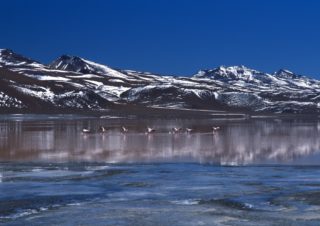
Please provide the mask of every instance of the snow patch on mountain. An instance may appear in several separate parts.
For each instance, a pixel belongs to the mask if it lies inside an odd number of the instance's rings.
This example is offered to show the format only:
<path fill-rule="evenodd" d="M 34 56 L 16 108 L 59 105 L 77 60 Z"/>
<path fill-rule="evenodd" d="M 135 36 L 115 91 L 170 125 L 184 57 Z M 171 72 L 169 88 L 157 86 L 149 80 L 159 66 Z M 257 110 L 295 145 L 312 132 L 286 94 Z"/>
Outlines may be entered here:
<path fill-rule="evenodd" d="M 55 95 L 50 89 L 50 88 L 43 87 L 35 85 L 31 86 L 21 87 L 15 86 L 12 87 L 15 87 L 18 91 L 31 96 L 36 97 L 43 100 L 54 103 L 53 102 Z"/>
<path fill-rule="evenodd" d="M 274 76 L 281 78 L 282 78 L 289 79 L 287 78 L 293 79 L 301 77 L 300 75 L 297 75 L 290 71 L 285 69 L 280 69 L 280 70 L 274 73 Z"/>
<path fill-rule="evenodd" d="M 72 91 L 62 94 L 58 95 L 56 99 L 56 104 L 60 106 L 65 107 L 80 109 L 101 109 L 101 108 L 97 100 L 94 100 L 90 99 L 90 98 L 86 92 L 80 91 Z"/>
<path fill-rule="evenodd" d="M 11 97 L 4 93 L 5 92 L 0 92 L 0 108 L 23 108 L 26 106 L 22 103 L 23 102 L 17 99 L 18 98 Z"/>
<path fill-rule="evenodd" d="M 230 92 L 229 92 L 226 92 L 222 93 L 217 93 L 217 95 L 216 99 L 229 106 L 240 108 L 253 108 L 256 110 L 265 106 L 265 103 L 262 98 L 255 94 L 251 93 Z"/>
<path fill-rule="evenodd" d="M 88 79 L 84 80 L 85 81 L 89 83 L 93 84 L 97 87 L 105 85 L 101 82 L 92 80 L 86 80 Z"/>
<path fill-rule="evenodd" d="M 70 79 L 64 77 L 58 76 L 41 75 L 32 74 L 23 74 L 26 75 L 28 77 L 34 78 L 41 81 L 69 81 Z"/>
<path fill-rule="evenodd" d="M 124 83 L 124 81 L 119 79 L 110 79 L 107 81 L 111 82 L 120 83 Z"/>
<path fill-rule="evenodd" d="M 114 95 L 119 98 L 120 98 L 121 94 L 125 92 L 131 88 L 127 87 L 119 86 L 114 86 L 104 85 L 101 87 L 101 91 L 106 92 L 107 92 Z"/>
<path fill-rule="evenodd" d="M 86 64 L 87 62 L 88 67 L 91 67 L 89 68 L 97 71 L 97 72 L 108 75 L 108 76 L 120 78 L 127 78 L 127 76 L 115 70 L 101 64 L 95 63 L 94 62 L 82 59 Z"/>
<path fill-rule="evenodd" d="M 71 78 L 81 79 L 86 78 L 100 78 L 102 77 L 98 75 L 88 74 L 85 74 L 81 75 L 69 75 L 66 77 Z"/>
<path fill-rule="evenodd" d="M 127 100 L 132 101 L 134 101 L 138 99 L 145 94 L 151 93 L 149 92 L 152 90 L 164 90 L 173 87 L 171 84 L 155 84 L 153 85 L 149 85 L 141 87 L 133 88 L 131 88 L 128 92 Z M 153 101 L 152 99 L 151 101 Z"/>
<path fill-rule="evenodd" d="M 221 66 L 214 69 L 202 70 L 190 78 L 186 77 L 162 76 L 148 72 L 116 69 L 78 57 L 63 55 L 48 66 L 5 49 L 0 51 L 0 75 L 1 88 L 0 102 L 7 103 L 10 97 L 2 95 L 7 92 L 8 86 L 14 87 L 18 93 L 37 98 L 25 98 L 26 101 L 45 101 L 50 106 L 57 108 L 103 109 L 110 106 L 110 102 L 125 104 L 133 103 L 137 105 L 165 107 L 173 106 L 181 108 L 209 109 L 220 108 L 254 111 L 279 112 L 319 112 L 320 94 L 320 81 L 308 78 L 283 69 L 271 74 L 265 73 L 242 66 Z M 35 106 L 30 104 L 24 106 Z"/>
<path fill-rule="evenodd" d="M 248 68 L 244 66 L 229 66 L 231 67 L 220 66 L 220 67 L 210 70 L 200 70 L 194 77 L 202 78 L 223 79 L 227 80 L 238 79 L 244 79 L 248 81 L 253 80 L 254 76 L 257 75 L 261 74 L 261 72 L 251 69 Z"/>

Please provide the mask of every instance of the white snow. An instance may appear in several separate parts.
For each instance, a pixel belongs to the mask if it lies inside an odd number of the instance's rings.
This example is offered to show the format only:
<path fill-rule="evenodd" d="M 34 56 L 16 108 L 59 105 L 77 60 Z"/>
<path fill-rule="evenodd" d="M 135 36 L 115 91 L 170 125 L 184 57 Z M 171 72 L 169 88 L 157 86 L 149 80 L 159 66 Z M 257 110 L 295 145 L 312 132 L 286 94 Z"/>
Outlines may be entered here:
<path fill-rule="evenodd" d="M 289 74 L 294 74 L 294 73 L 288 70 L 284 69 L 283 71 Z"/>
<path fill-rule="evenodd" d="M 37 97 L 44 100 L 52 102 L 55 96 L 55 95 L 49 88 L 33 85 L 35 86 L 23 87 L 14 86 L 17 90 L 35 97 Z M 37 90 L 34 90 L 35 89 Z"/>
<path fill-rule="evenodd" d="M 5 92 L 0 92 L 0 107 L 12 107 L 21 108 L 25 107 L 23 103 L 19 100 L 17 98 L 11 97 L 4 93 Z"/>
<path fill-rule="evenodd" d="M 304 106 L 311 105 L 315 105 L 315 103 L 313 102 L 308 102 L 292 101 L 276 101 L 278 102 L 274 102 L 271 104 L 277 103 L 281 105 L 288 104 L 299 105 Z"/>
<path fill-rule="evenodd" d="M 99 86 L 103 86 L 104 84 L 101 82 L 90 80 L 85 80 L 85 81 L 93 84 L 99 87 Z"/>
<path fill-rule="evenodd" d="M 132 93 L 131 91 L 131 94 L 134 95 L 141 92 L 142 91 L 148 90 L 152 89 L 157 88 L 163 89 L 172 87 L 172 85 L 170 84 L 156 84 L 154 85 L 150 85 L 134 88 L 131 89 Z"/>
<path fill-rule="evenodd" d="M 189 86 L 193 87 L 198 85 L 199 83 L 192 81 L 180 79 L 172 79 L 169 81 L 176 85 L 181 85 L 186 86 L 190 87 Z"/>
<path fill-rule="evenodd" d="M 75 87 L 74 92 L 70 92 L 70 88 L 65 94 L 54 94 L 46 85 L 38 86 L 30 86 L 22 85 L 18 82 L 14 84 L 17 89 L 32 96 L 38 97 L 45 100 L 54 102 L 60 98 L 68 97 L 68 103 L 64 104 L 71 106 L 96 108 L 99 105 L 94 103 L 88 103 L 92 100 L 85 95 L 89 91 L 93 91 L 102 97 L 111 101 L 118 101 L 122 93 L 130 89 L 128 101 L 134 101 L 147 94 L 153 89 L 164 89 L 172 87 L 184 92 L 192 92 L 200 98 L 209 95 L 214 96 L 215 99 L 230 106 L 239 107 L 247 107 L 257 110 L 267 110 L 271 108 L 277 109 L 286 109 L 292 106 L 298 108 L 299 106 L 312 105 L 320 108 L 319 98 L 310 99 L 320 93 L 320 81 L 303 77 L 285 76 L 293 73 L 287 70 L 282 70 L 283 76 L 278 76 L 274 74 L 262 73 L 258 71 L 241 66 L 221 67 L 211 70 L 200 71 L 192 78 L 185 77 L 163 76 L 154 75 L 148 72 L 139 72 L 131 70 L 121 71 L 116 70 L 104 65 L 87 60 L 82 59 L 80 66 L 83 67 L 83 61 L 85 68 L 101 75 L 91 74 L 81 74 L 81 73 L 59 70 L 53 70 L 46 66 L 35 62 L 28 64 L 25 61 L 13 63 L 0 55 L 0 67 L 9 65 L 8 69 L 32 78 L 42 81 L 54 81 L 63 88 L 65 84 L 69 84 Z M 173 106 L 183 108 L 186 102 L 178 98 L 179 100 L 164 103 L 161 96 L 154 99 L 141 98 L 150 106 Z M 277 95 L 302 101 L 275 101 L 271 98 Z M 0 104 L 7 103 L 9 98 L 0 93 Z M 57 67 L 61 67 L 61 63 L 66 63 L 62 61 L 58 63 Z M 127 87 L 126 85 L 131 83 L 133 86 Z M 82 89 L 82 93 L 77 89 Z M 71 97 L 76 99 L 71 101 Z M 62 66 L 67 67 L 68 64 Z M 7 102 L 3 102 L 4 98 Z"/>
<path fill-rule="evenodd" d="M 291 83 L 297 86 L 305 88 L 310 88 L 309 84 L 306 83 L 306 81 L 299 79 L 301 80 L 290 80 L 290 84 Z"/>
<path fill-rule="evenodd" d="M 219 93 L 219 95 L 217 97 L 218 100 L 229 105 L 229 106 L 240 107 L 262 107 L 264 104 L 263 99 L 257 95 L 253 93 L 233 92 L 226 92 L 222 93 Z"/>
<path fill-rule="evenodd" d="M 201 94 L 207 91 L 200 89 L 185 89 L 185 91 L 194 93 L 194 94 L 200 98 L 201 98 Z"/>
<path fill-rule="evenodd" d="M 69 81 L 70 79 L 64 77 L 58 76 L 41 75 L 33 74 L 23 73 L 23 75 L 24 75 L 28 77 L 34 78 L 41 81 Z"/>
<path fill-rule="evenodd" d="M 60 70 L 54 69 L 49 69 L 44 66 L 45 67 L 40 68 L 42 67 L 37 68 L 33 68 L 33 70 L 39 71 L 52 72 L 50 73 L 54 72 L 66 74 L 70 74 L 71 72 L 67 71 Z M 72 72 L 73 73 L 77 74 L 77 72 Z"/>
<path fill-rule="evenodd" d="M 271 75 L 267 74 L 268 78 L 274 82 L 276 84 L 281 85 L 279 86 L 283 85 L 287 85 L 289 84 L 285 81 L 281 79 Z"/>
<path fill-rule="evenodd" d="M 110 83 L 111 82 L 124 83 L 124 81 L 119 79 L 109 79 Z"/>
<path fill-rule="evenodd" d="M 34 62 L 30 64 L 27 65 L 29 66 L 37 68 L 44 68 L 45 66 L 41 64 Z"/>
<path fill-rule="evenodd" d="M 130 89 L 130 87 L 126 87 L 120 86 L 121 87 L 114 86 L 104 85 L 101 87 L 101 91 L 103 91 L 111 94 L 117 96 L 115 97 L 120 97 L 121 94 L 126 91 Z"/>
<path fill-rule="evenodd" d="M 84 78 L 101 78 L 101 76 L 92 74 L 85 74 L 81 75 L 73 75 L 72 76 L 70 75 L 66 77 L 70 78 L 75 78 L 79 79 Z"/>
<path fill-rule="evenodd" d="M 69 82 L 64 82 L 71 85 L 77 88 L 83 88 L 84 86 L 84 85 L 74 82 L 73 82 L 67 81 Z"/>
<path fill-rule="evenodd" d="M 71 79 L 63 78 L 65 77 L 55 76 L 48 76 L 42 75 L 37 77 L 38 80 L 47 81 L 68 81 Z"/>
<path fill-rule="evenodd" d="M 101 72 L 104 73 L 109 76 L 120 78 L 125 78 L 129 77 L 124 74 L 119 72 L 104 65 L 100 64 L 90 61 L 83 59 L 82 59 L 83 61 L 93 68 L 96 69 Z"/>
<path fill-rule="evenodd" d="M 22 62 L 16 63 L 10 62 L 6 60 L 2 57 L 0 55 L 0 63 L 1 63 L 7 66 L 20 66 L 26 64 L 26 62 Z"/>
<path fill-rule="evenodd" d="M 90 80 L 85 80 L 85 81 L 90 83 L 96 85 L 96 88 L 99 89 L 99 90 L 98 94 L 102 95 L 105 99 L 106 98 L 110 97 L 110 94 L 115 97 L 119 98 L 122 93 L 130 89 L 130 87 L 117 86 L 105 85 L 101 82 Z M 114 100 L 113 98 L 112 100 Z"/>

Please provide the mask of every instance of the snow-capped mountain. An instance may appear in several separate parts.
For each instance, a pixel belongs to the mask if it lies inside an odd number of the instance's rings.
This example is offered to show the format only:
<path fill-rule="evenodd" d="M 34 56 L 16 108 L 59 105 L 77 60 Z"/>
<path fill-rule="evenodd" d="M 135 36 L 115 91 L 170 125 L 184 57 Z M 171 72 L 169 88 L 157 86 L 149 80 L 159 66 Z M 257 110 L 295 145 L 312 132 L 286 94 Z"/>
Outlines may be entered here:
<path fill-rule="evenodd" d="M 287 70 L 282 69 L 272 74 L 264 73 L 244 66 L 220 67 L 208 70 L 201 70 L 191 77 L 164 76 L 151 73 L 116 69 L 75 56 L 63 55 L 48 65 L 43 64 L 4 48 L 0 53 L 0 109 L 7 112 L 53 110 L 57 111 L 74 110 L 105 110 L 134 107 L 136 108 L 157 107 L 180 109 L 207 109 L 223 111 L 285 113 L 318 113 L 320 109 L 320 81 L 295 74 Z"/>

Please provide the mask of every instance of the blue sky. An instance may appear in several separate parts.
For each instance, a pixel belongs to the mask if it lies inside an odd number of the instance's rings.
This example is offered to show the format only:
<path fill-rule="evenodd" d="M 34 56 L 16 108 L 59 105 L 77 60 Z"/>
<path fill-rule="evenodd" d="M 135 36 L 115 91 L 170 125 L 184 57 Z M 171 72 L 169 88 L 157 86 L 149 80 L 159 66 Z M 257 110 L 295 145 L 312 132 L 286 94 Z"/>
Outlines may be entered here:
<path fill-rule="evenodd" d="M 213 68 L 220 65 L 243 65 L 267 72 L 273 72 L 281 68 L 286 68 L 298 73 L 320 78 L 320 15 L 319 11 L 320 1 L 269 0 L 267 1 L 249 0 L 114 0 L 98 1 L 90 0 L 49 0 L 45 1 L 27 0 L 1 1 L 0 22 L 1 20 L 0 48 L 8 48 L 46 63 L 63 54 L 76 55 L 117 68 L 139 70 L 165 74 L 192 75 L 200 69 Z"/>

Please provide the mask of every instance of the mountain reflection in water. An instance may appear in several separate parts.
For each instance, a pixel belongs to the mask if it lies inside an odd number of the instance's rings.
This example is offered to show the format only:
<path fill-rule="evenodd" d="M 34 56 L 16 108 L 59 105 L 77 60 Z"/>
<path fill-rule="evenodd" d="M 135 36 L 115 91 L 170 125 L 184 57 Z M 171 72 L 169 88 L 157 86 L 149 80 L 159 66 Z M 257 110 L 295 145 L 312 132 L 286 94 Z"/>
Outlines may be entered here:
<path fill-rule="evenodd" d="M 78 119 L 58 120 L 43 119 L 36 121 L 0 121 L 0 161 L 89 161 L 118 162 L 163 162 L 182 161 L 228 165 L 280 163 L 288 163 L 301 162 L 305 164 L 315 164 L 319 162 L 317 157 L 320 145 L 320 121 L 312 120 L 256 119 L 237 121 L 198 119 L 200 120 L 159 120 L 117 119 Z M 171 127 L 194 128 L 192 133 L 182 133 L 170 134 Z M 105 133 L 94 132 L 90 134 L 84 134 L 80 131 L 86 127 L 96 132 L 101 124 L 109 130 Z M 152 134 L 144 134 L 147 126 L 155 128 L 156 132 Z M 130 131 L 125 134 L 121 133 L 121 125 L 126 125 Z M 221 126 L 220 130 L 213 134 L 211 126 Z"/>

